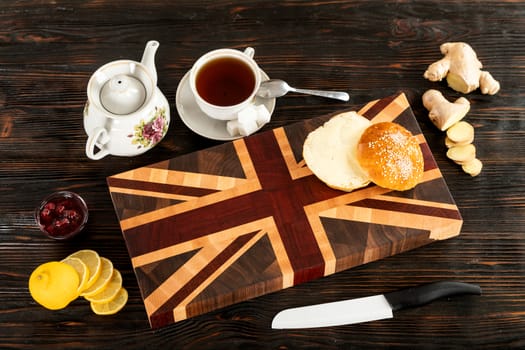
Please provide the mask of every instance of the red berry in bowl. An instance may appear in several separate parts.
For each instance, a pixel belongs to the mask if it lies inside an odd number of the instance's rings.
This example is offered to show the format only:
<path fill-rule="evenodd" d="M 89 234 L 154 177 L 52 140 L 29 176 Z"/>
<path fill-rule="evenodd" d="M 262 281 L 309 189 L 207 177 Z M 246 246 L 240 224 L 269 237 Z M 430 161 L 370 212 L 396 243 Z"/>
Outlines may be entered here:
<path fill-rule="evenodd" d="M 47 202 L 44 206 L 44 208 L 48 209 L 52 211 L 55 210 L 56 206 L 57 205 L 53 202 Z"/>
<path fill-rule="evenodd" d="M 57 205 L 55 211 L 58 215 L 62 215 L 62 214 L 66 208 L 67 203 L 64 201 L 63 201 Z"/>
<path fill-rule="evenodd" d="M 48 237 L 60 240 L 70 238 L 79 233 L 84 227 L 88 218 L 88 211 L 87 206 L 82 198 L 78 195 L 72 192 L 66 191 L 61 191 L 52 194 L 44 199 L 35 212 L 35 219 L 39 227 Z"/>
<path fill-rule="evenodd" d="M 43 223 L 50 223 L 53 219 L 53 212 L 52 210 L 45 207 L 40 211 L 40 222 Z"/>
<path fill-rule="evenodd" d="M 81 217 L 77 210 L 72 209 L 68 209 L 63 211 L 63 217 L 67 218 L 70 222 L 78 222 Z"/>

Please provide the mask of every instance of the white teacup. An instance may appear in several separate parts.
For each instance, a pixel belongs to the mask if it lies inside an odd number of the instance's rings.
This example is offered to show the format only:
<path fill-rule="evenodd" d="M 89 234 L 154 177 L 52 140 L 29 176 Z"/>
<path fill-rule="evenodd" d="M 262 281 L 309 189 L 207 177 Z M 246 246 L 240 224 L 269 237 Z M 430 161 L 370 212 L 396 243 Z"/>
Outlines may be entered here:
<path fill-rule="evenodd" d="M 249 47 L 244 52 L 233 49 L 219 49 L 208 52 L 199 58 L 192 67 L 189 78 L 190 88 L 198 106 L 209 117 L 220 120 L 232 120 L 237 118 L 238 113 L 252 104 L 261 82 L 261 72 L 253 58 L 254 50 Z"/>

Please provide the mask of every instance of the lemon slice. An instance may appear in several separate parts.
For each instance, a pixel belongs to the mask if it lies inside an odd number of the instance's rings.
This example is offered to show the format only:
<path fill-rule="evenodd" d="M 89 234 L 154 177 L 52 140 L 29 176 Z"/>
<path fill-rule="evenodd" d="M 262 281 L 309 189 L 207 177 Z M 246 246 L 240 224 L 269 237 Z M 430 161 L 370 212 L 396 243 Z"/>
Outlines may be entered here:
<path fill-rule="evenodd" d="M 85 299 L 92 302 L 101 303 L 108 302 L 115 298 L 117 294 L 122 287 L 122 278 L 121 274 L 117 269 L 113 269 L 113 273 L 111 278 L 109 282 L 104 289 L 103 289 L 96 294 L 90 296 L 88 295 L 85 296 Z"/>
<path fill-rule="evenodd" d="M 29 291 L 34 300 L 46 308 L 52 310 L 56 310 L 64 308 L 72 301 L 78 297 L 79 276 L 76 270 L 70 265 L 63 262 L 53 261 L 42 264 L 35 269 L 30 276 L 29 281 Z"/>
<path fill-rule="evenodd" d="M 90 288 L 95 282 L 101 274 L 101 260 L 97 252 L 92 250 L 87 249 L 85 250 L 80 250 L 68 256 L 67 258 L 75 257 L 83 261 L 88 268 L 90 272 L 90 276 L 84 289 Z"/>
<path fill-rule="evenodd" d="M 128 298 L 128 294 L 126 288 L 121 288 L 113 299 L 107 302 L 101 303 L 91 302 L 90 305 L 93 312 L 98 315 L 111 315 L 116 313 L 124 307 L 127 302 Z"/>
<path fill-rule="evenodd" d="M 90 287 L 84 290 L 81 294 L 83 296 L 92 296 L 100 292 L 107 286 L 111 279 L 113 272 L 113 266 L 112 262 L 108 259 L 103 257 L 100 257 L 101 266 L 100 271 L 100 275 Z"/>
<path fill-rule="evenodd" d="M 81 260 L 77 258 L 72 257 L 68 257 L 61 261 L 73 267 L 77 272 L 79 276 L 80 280 L 80 282 L 77 290 L 78 294 L 79 294 L 84 291 L 88 282 L 90 275 L 89 269 L 85 263 Z"/>

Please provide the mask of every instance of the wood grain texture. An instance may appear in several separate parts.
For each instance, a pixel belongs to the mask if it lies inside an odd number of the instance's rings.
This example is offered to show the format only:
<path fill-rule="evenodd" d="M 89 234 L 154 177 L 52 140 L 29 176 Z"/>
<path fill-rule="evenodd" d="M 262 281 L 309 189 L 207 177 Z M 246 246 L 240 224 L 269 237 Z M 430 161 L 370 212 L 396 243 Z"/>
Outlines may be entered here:
<path fill-rule="evenodd" d="M 108 177 L 109 189 L 132 261 L 151 326 L 157 328 L 207 312 L 335 273 L 359 265 L 397 254 L 439 240 L 459 235 L 463 221 L 416 121 L 405 95 L 401 94 L 367 103 L 359 112 L 374 123 L 387 121 L 401 124 L 419 138 L 425 161 L 423 181 L 412 190 L 403 192 L 392 191 L 372 185 L 349 193 L 328 188 L 309 171 L 302 158 L 303 143 L 309 133 L 334 115 L 329 115 L 264 132 L 215 147 Z M 165 200 L 176 193 L 176 200 Z M 182 192 L 192 194 L 179 197 Z"/>
<path fill-rule="evenodd" d="M 351 348 L 443 348 L 504 349 L 525 347 L 525 279 L 524 155 L 525 1 L 294 1 L 229 1 L 104 1 L 23 1 L 4 0 L 0 10 L 0 294 L 0 348 L 41 348 L 113 349 L 118 348 L 244 349 Z M 439 242 L 201 315 L 155 331 L 150 329 L 141 295 L 108 191 L 105 177 L 220 145 L 188 131 L 174 111 L 177 84 L 200 54 L 215 48 L 254 46 L 257 61 L 270 77 L 283 78 L 296 87 L 348 90 L 352 100 L 346 104 L 292 93 L 278 100 L 272 120 L 262 131 L 275 129 L 347 108 L 356 109 L 375 99 L 404 91 L 437 164 L 464 219 L 460 237 Z M 174 110 L 168 135 L 154 150 L 134 158 L 111 157 L 97 162 L 86 159 L 84 152 L 86 137 L 80 125 L 88 78 L 100 65 L 119 58 L 140 59 L 145 43 L 152 38 L 161 42 L 156 58 L 160 87 Z M 472 104 L 467 120 L 475 126 L 475 146 L 485 168 L 477 178 L 470 178 L 445 157 L 444 135 L 430 123 L 420 99 L 425 90 L 435 87 L 451 100 L 460 96 L 442 83 L 430 83 L 421 77 L 427 66 L 440 57 L 439 45 L 446 41 L 467 41 L 476 51 L 485 68 L 503 85 L 496 97 L 475 92 L 466 96 Z M 125 309 L 114 317 L 95 316 L 83 300 L 75 301 L 69 308 L 53 313 L 33 303 L 26 288 L 28 276 L 38 263 L 60 259 L 82 247 L 95 249 L 121 269 L 131 299 Z M 453 298 L 399 313 L 395 319 L 356 325 L 312 330 L 276 331 L 269 328 L 272 317 L 283 308 L 375 294 L 442 279 L 479 283 L 485 293 L 480 297 Z M 84 234 L 74 241 L 59 243 L 44 238 L 33 223 L 33 210 L 42 197 L 57 189 L 71 189 L 82 195 L 90 208 L 90 219 Z"/>

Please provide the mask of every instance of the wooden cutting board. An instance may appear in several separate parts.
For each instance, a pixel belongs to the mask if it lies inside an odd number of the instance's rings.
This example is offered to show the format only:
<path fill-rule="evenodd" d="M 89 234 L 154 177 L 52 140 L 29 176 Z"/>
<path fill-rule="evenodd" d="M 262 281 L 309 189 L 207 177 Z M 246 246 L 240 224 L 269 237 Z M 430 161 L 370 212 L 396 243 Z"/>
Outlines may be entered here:
<path fill-rule="evenodd" d="M 306 135 L 334 115 L 323 116 L 250 136 L 207 149 L 108 177 L 107 182 L 145 305 L 151 326 L 156 328 L 219 308 L 399 253 L 439 240 L 459 235 L 463 220 L 416 121 L 405 95 L 401 94 L 368 103 L 360 110 L 361 114 L 374 121 L 394 121 L 404 126 L 419 138 L 425 161 L 424 180 L 415 189 L 403 192 L 390 191 L 373 185 L 350 193 L 331 189 L 318 180 L 305 165 L 302 156 L 302 146 Z"/>

